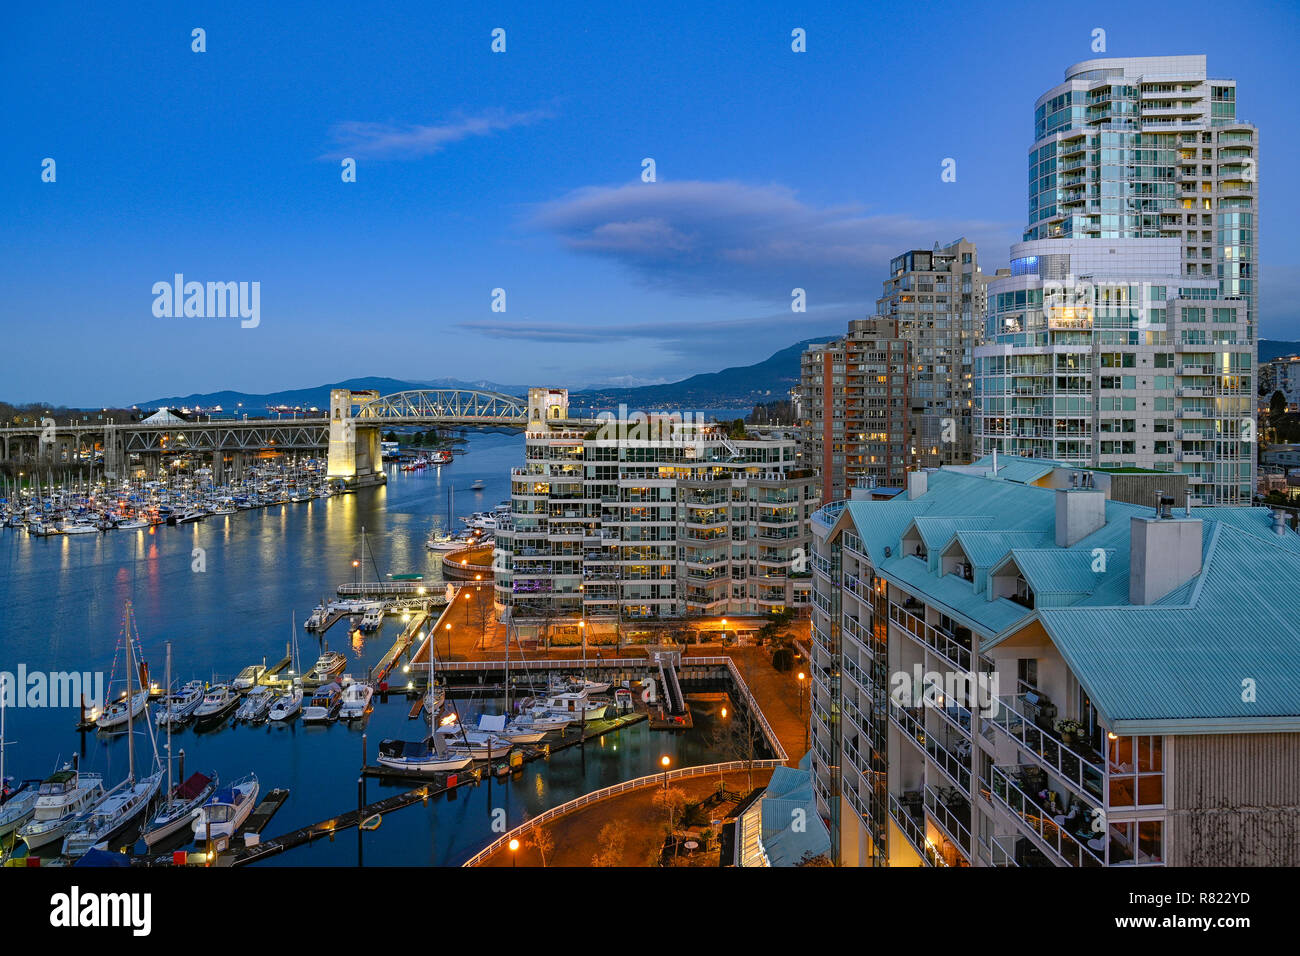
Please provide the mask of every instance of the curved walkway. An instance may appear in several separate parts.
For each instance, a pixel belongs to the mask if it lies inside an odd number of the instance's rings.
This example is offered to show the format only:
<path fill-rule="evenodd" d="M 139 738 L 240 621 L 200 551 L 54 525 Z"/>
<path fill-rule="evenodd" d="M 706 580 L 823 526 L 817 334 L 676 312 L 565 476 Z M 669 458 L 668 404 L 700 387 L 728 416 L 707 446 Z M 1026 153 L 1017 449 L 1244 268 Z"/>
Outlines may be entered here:
<path fill-rule="evenodd" d="M 622 865 L 632 867 L 657 866 L 657 856 L 663 841 L 663 811 L 654 806 L 653 797 L 661 785 L 649 782 L 645 786 L 579 807 L 542 825 L 550 832 L 554 847 L 546 861 L 546 866 L 571 867 L 591 867 L 601 829 L 608 823 L 619 822 L 624 825 L 625 841 Z M 513 863 L 509 849 L 503 849 L 482 862 L 481 866 L 542 866 L 541 859 L 529 836 L 525 834 Z M 695 802 L 718 789 L 719 775 L 714 774 L 670 781 L 670 785 L 684 792 L 689 802 Z M 725 773 L 720 776 L 729 790 L 746 792 L 751 788 L 747 771 Z M 763 787 L 771 776 L 770 769 L 756 768 L 753 772 L 753 787 Z"/>

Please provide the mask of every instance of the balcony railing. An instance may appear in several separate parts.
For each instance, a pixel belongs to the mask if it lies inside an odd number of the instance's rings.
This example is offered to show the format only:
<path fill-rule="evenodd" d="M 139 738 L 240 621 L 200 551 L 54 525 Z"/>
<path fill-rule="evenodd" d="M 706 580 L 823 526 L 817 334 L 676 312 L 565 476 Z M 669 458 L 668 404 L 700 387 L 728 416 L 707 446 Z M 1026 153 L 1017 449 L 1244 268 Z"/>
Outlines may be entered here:
<path fill-rule="evenodd" d="M 991 800 L 1010 812 L 1035 839 L 1036 843 L 1051 856 L 1068 866 L 1104 866 L 1104 858 L 1078 836 L 1063 827 L 1053 817 L 1064 815 L 1064 810 L 1054 816 L 1050 807 L 1044 807 L 1022 790 L 1017 782 L 1019 768 L 1010 768 L 1010 772 L 996 765 L 992 769 Z"/>
<path fill-rule="evenodd" d="M 920 642 L 933 650 L 956 668 L 965 671 L 970 671 L 971 653 L 969 646 L 961 644 L 954 636 L 927 624 L 917 616 L 910 613 L 900 605 L 890 601 L 890 619 L 907 631 Z"/>
<path fill-rule="evenodd" d="M 994 727 L 1015 741 L 1036 761 L 1047 770 L 1053 773 L 1085 800 L 1101 801 L 1103 796 L 1103 768 L 1065 744 L 1054 734 L 1045 730 L 1023 715 L 1028 710 L 1023 695 L 996 698 L 996 714 L 982 719 L 981 728 L 984 737 L 989 738 Z"/>
<path fill-rule="evenodd" d="M 927 785 L 924 792 L 925 806 L 939 827 L 958 848 L 962 851 L 963 855 L 967 854 L 971 845 L 970 829 L 971 809 L 969 801 L 955 791 L 947 790 L 939 791 Z"/>
<path fill-rule="evenodd" d="M 946 862 L 926 838 L 924 826 L 924 814 L 920 803 L 913 804 L 912 809 L 920 813 L 916 815 L 905 808 L 895 795 L 889 794 L 889 811 L 899 827 L 921 857 L 934 867 L 947 866 Z"/>

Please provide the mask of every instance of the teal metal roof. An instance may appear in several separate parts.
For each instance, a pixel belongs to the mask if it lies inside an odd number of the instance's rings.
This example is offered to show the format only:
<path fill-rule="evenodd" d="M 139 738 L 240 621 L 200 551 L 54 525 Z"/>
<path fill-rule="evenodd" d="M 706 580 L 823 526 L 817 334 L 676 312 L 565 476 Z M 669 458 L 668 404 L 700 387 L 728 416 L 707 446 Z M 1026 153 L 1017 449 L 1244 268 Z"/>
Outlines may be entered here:
<path fill-rule="evenodd" d="M 998 454 L 997 459 L 997 478 L 1017 483 L 1028 484 L 1040 479 L 1059 467 L 1076 467 L 1063 462 L 1037 458 L 1028 458 Z M 980 467 L 991 469 L 993 465 L 993 456 L 989 455 L 976 460 L 973 464 Z"/>
<path fill-rule="evenodd" d="M 941 469 L 929 474 L 927 493 L 914 500 L 848 502 L 839 522 L 855 531 L 876 572 L 977 631 L 983 649 L 992 648 L 1034 618 L 1039 620 L 1109 725 L 1130 732 L 1162 732 L 1160 728 L 1300 729 L 1300 544 L 1300 534 L 1275 534 L 1271 514 L 1266 508 L 1195 508 L 1192 515 L 1203 520 L 1201 573 L 1154 604 L 1144 607 L 1129 604 L 1130 518 L 1151 516 L 1152 508 L 1107 501 L 1105 525 L 1070 548 L 1055 548 L 1055 490 Z M 1036 612 L 1003 598 L 990 600 L 987 589 L 953 574 L 941 576 L 925 562 L 899 552 L 900 537 L 914 520 L 928 547 L 944 547 L 956 536 L 972 564 L 986 571 L 1012 557 L 1042 602 Z M 1243 679 L 1256 681 L 1255 701 L 1242 701 Z M 1104 570 L 1094 566 L 1098 548 L 1105 557 Z"/>

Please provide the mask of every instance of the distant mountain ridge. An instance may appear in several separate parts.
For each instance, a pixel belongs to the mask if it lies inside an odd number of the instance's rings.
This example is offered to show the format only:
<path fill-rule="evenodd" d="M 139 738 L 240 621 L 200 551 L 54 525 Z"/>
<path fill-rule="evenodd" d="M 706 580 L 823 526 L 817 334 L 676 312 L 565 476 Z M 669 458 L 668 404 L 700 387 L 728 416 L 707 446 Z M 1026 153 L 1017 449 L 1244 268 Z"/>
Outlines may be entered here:
<path fill-rule="evenodd" d="M 597 388 L 571 391 L 571 404 L 579 409 L 615 406 L 621 403 L 637 408 L 747 408 L 753 404 L 788 399 L 788 390 L 800 380 L 800 354 L 809 344 L 829 341 L 831 336 L 802 341 L 777 352 L 758 363 L 698 374 L 675 383 L 624 388 Z M 257 394 L 226 390 L 207 393 L 162 397 L 134 404 L 142 409 L 220 406 L 226 414 L 241 410 L 254 413 L 278 406 L 327 409 L 331 389 L 376 390 L 383 394 L 426 388 L 475 388 L 522 396 L 526 394 L 527 386 L 513 386 L 483 381 L 474 383 L 451 379 L 415 382 L 385 377 L 362 377 L 329 384 Z"/>

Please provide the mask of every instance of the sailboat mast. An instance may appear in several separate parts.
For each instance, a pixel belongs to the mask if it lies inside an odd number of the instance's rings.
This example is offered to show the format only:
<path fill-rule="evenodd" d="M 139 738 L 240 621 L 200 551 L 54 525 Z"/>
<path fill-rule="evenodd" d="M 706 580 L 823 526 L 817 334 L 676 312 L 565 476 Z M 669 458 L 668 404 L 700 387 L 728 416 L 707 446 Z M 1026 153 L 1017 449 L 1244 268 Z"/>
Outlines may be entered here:
<path fill-rule="evenodd" d="M 167 710 L 170 706 L 171 690 L 171 679 L 172 645 L 170 641 L 166 643 L 166 665 L 164 701 L 164 713 L 166 717 L 167 739 L 166 743 L 168 776 L 168 788 L 167 792 L 169 797 L 174 793 L 174 785 L 172 759 L 171 732 L 171 717 Z"/>
<path fill-rule="evenodd" d="M 132 681 L 134 664 L 131 634 L 131 604 L 128 600 L 124 617 L 124 633 L 127 647 L 126 688 L 126 698 L 128 733 L 128 779 L 134 784 L 134 750 Z"/>

